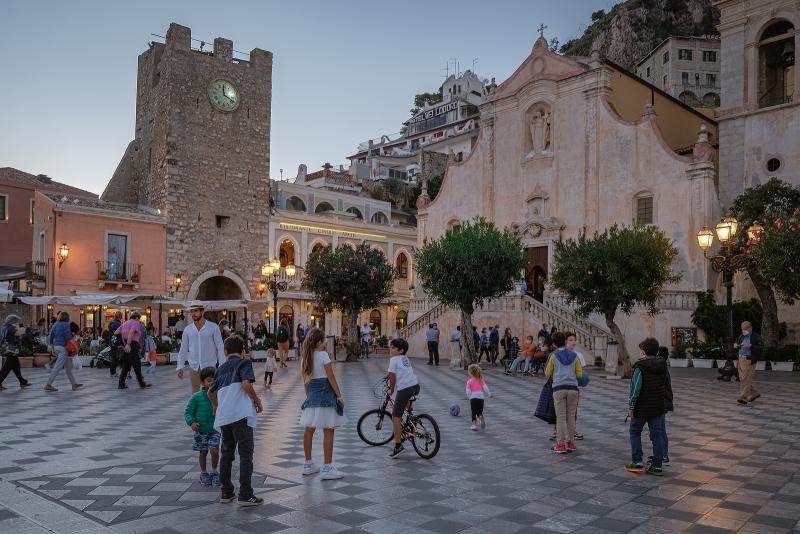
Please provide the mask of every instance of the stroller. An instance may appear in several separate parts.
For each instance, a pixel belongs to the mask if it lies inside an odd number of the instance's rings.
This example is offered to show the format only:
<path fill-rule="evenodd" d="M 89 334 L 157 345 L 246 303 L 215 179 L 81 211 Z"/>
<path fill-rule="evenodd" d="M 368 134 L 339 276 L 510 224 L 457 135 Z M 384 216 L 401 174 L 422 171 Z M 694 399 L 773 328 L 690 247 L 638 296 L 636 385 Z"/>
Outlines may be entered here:
<path fill-rule="evenodd" d="M 102 368 L 105 367 L 110 367 L 112 363 L 112 350 L 116 350 L 116 348 L 106 347 L 93 357 L 90 363 L 90 367 Z"/>

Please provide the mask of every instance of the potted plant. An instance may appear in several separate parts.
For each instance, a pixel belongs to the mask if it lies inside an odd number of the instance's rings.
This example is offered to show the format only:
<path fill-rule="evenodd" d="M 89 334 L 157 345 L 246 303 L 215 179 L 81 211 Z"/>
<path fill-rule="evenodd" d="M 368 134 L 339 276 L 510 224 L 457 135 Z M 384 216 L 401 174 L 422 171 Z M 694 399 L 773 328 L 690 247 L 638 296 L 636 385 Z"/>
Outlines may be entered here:
<path fill-rule="evenodd" d="M 709 369 L 713 367 L 715 360 L 722 359 L 722 366 L 724 366 L 724 360 L 725 352 L 719 342 L 713 340 L 708 342 L 696 341 L 691 345 L 692 365 L 696 368 L 704 368 Z"/>
<path fill-rule="evenodd" d="M 668 359 L 669 367 L 688 367 L 687 351 L 685 345 L 679 343 L 672 350 Z"/>
<path fill-rule="evenodd" d="M 269 341 L 272 341 L 268 338 L 263 338 L 258 340 L 251 344 L 251 360 L 256 361 L 262 361 L 266 359 L 267 355 L 267 350 L 275 347 L 271 347 Z"/>
<path fill-rule="evenodd" d="M 33 365 L 36 367 L 42 367 L 50 361 L 50 353 L 48 349 L 47 345 L 38 342 L 33 344 Z"/>
<path fill-rule="evenodd" d="M 783 347 L 771 349 L 765 349 L 764 359 L 769 362 L 772 371 L 787 372 L 793 371 L 798 355 L 798 345 L 787 345 Z"/>
<path fill-rule="evenodd" d="M 388 350 L 389 340 L 386 335 L 381 335 L 383 336 L 378 337 L 376 341 L 376 347 L 374 351 L 375 354 L 388 354 Z"/>

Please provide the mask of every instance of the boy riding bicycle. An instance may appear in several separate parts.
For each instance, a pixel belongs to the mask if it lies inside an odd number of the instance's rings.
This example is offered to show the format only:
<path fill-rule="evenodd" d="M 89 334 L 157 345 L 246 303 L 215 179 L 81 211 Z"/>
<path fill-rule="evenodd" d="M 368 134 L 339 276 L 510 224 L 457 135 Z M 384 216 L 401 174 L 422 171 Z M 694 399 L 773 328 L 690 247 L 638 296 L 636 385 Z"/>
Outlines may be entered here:
<path fill-rule="evenodd" d="M 389 394 L 396 391 L 392 413 L 392 420 L 395 446 L 389 458 L 396 458 L 403 452 L 404 448 L 401 442 L 402 438 L 402 417 L 410 398 L 419 394 L 420 388 L 417 378 L 414 373 L 409 359 L 406 355 L 408 344 L 404 339 L 396 338 L 391 341 L 389 348 L 390 359 L 388 371 L 389 384 L 387 390 Z"/>

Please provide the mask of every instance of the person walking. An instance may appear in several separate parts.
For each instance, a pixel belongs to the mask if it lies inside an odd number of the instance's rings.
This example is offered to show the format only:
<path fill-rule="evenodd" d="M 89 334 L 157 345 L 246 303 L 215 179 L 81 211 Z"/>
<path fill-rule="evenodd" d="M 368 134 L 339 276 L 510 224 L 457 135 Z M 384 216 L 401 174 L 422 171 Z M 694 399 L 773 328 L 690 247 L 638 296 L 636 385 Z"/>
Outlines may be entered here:
<path fill-rule="evenodd" d="M 298 322 L 296 333 L 296 341 L 298 358 L 302 353 L 302 349 L 303 343 L 305 339 L 305 333 L 306 331 L 304 327 L 301 322 Z"/>
<path fill-rule="evenodd" d="M 141 388 L 148 388 L 152 385 L 144 381 L 141 368 L 142 343 L 144 342 L 143 336 L 143 332 L 146 332 L 140 320 L 141 314 L 135 310 L 128 320 L 124 322 L 118 331 L 124 342 L 123 351 L 123 365 L 118 384 L 118 389 L 127 389 L 126 380 L 129 373 L 132 369 Z"/>
<path fill-rule="evenodd" d="M 499 342 L 500 338 L 499 329 L 499 325 L 496 324 L 493 328 L 490 329 L 489 336 L 489 357 L 492 365 L 495 366 L 499 355 Z"/>
<path fill-rule="evenodd" d="M 193 394 L 200 390 L 201 382 L 199 374 L 202 368 L 220 366 L 225 362 L 223 342 L 219 328 L 215 323 L 208 321 L 203 317 L 204 309 L 202 303 L 194 302 L 189 305 L 189 311 L 192 321 L 183 331 L 177 365 L 177 377 L 182 380 L 184 376 L 184 367 L 188 362 L 190 382 Z"/>
<path fill-rule="evenodd" d="M 67 350 L 67 345 L 73 338 L 68 312 L 60 312 L 58 316 L 58 320 L 52 327 L 48 340 L 56 357 L 56 361 L 53 365 L 44 390 L 48 392 L 54 392 L 59 391 L 52 385 L 61 370 L 64 369 L 73 391 L 83 386 L 76 381 L 73 375 L 73 363 Z"/>
<path fill-rule="evenodd" d="M 507 327 L 505 330 L 503 335 L 500 340 L 500 346 L 503 348 L 504 354 L 500 361 L 503 362 L 509 359 L 509 344 L 512 338 L 511 329 Z"/>
<path fill-rule="evenodd" d="M 184 331 L 187 325 L 185 317 L 182 313 L 175 325 L 175 336 L 177 339 L 181 339 Z"/>
<path fill-rule="evenodd" d="M 369 349 L 372 339 L 372 331 L 369 325 L 366 321 L 360 329 L 361 347 L 361 357 L 369 359 Z"/>
<path fill-rule="evenodd" d="M 287 362 L 288 356 L 289 345 L 291 334 L 291 329 L 289 328 L 287 320 L 284 317 L 281 321 L 276 334 L 276 339 L 279 351 L 280 364 L 280 368 L 284 368 L 287 367 L 286 360 Z"/>
<path fill-rule="evenodd" d="M 471 425 L 470 430 L 477 431 L 477 422 L 479 421 L 482 429 L 485 429 L 486 425 L 483 411 L 486 395 L 493 396 L 483 377 L 481 367 L 476 364 L 471 364 L 468 369 L 470 377 L 466 383 L 466 395 L 470 402 L 471 414 Z"/>
<path fill-rule="evenodd" d="M 490 362 L 489 341 L 489 336 L 486 328 L 482 328 L 480 335 L 479 342 L 480 345 L 478 357 L 478 364 L 482 359 L 483 355 L 486 354 L 486 359 L 488 364 Z"/>
<path fill-rule="evenodd" d="M 24 379 L 21 373 L 21 368 L 19 360 L 20 342 L 16 335 L 17 329 L 17 324 L 20 320 L 19 316 L 10 313 L 5 319 L 4 323 L 0 329 L 0 355 L 5 357 L 4 363 L 0 371 L 0 390 L 5 389 L 3 382 L 9 373 L 13 372 L 16 376 L 19 382 L 20 388 L 24 388 L 30 385 L 28 381 Z"/>
<path fill-rule="evenodd" d="M 117 368 L 120 363 L 120 353 L 122 348 L 117 338 L 115 341 L 114 335 L 121 326 L 123 321 L 122 320 L 123 315 L 121 311 L 116 311 L 114 317 L 108 326 L 109 338 L 109 346 L 111 347 L 110 356 L 111 361 L 109 368 L 110 376 L 116 376 Z"/>
<path fill-rule="evenodd" d="M 429 357 L 428 365 L 439 365 L 438 339 L 439 333 L 432 322 L 426 332 L 426 338 Z"/>
<path fill-rule="evenodd" d="M 666 412 L 666 360 L 658 357 L 659 343 L 653 338 L 647 338 L 639 344 L 642 358 L 634 364 L 630 387 L 628 416 L 631 420 L 629 429 L 632 460 L 625 468 L 629 472 L 640 473 L 645 471 L 649 474 L 661 476 L 664 453 L 664 443 L 663 434 L 665 427 L 663 420 Z M 653 448 L 652 463 L 645 469 L 642 462 L 643 456 L 641 434 L 645 424 L 647 424 Z"/>
<path fill-rule="evenodd" d="M 741 333 L 733 347 L 738 351 L 738 370 L 740 382 L 740 393 L 737 402 L 740 404 L 746 404 L 754 401 L 762 395 L 753 387 L 753 382 L 756 364 L 759 360 L 763 351 L 763 341 L 760 335 L 753 331 L 752 324 L 748 321 L 744 321 L 741 325 Z"/>
<path fill-rule="evenodd" d="M 562 454 L 576 450 L 573 440 L 575 431 L 575 422 L 577 409 L 578 391 L 578 381 L 583 373 L 581 365 L 576 353 L 566 348 L 566 336 L 560 332 L 556 332 L 552 337 L 556 350 L 549 358 L 545 372 L 545 376 L 553 378 L 552 388 L 556 414 L 556 444 L 550 449 L 557 453 Z"/>
<path fill-rule="evenodd" d="M 452 364 L 457 364 L 456 367 L 461 367 L 461 358 L 462 336 L 460 326 L 459 324 L 453 331 L 450 336 L 451 356 L 451 369 L 453 366 Z"/>

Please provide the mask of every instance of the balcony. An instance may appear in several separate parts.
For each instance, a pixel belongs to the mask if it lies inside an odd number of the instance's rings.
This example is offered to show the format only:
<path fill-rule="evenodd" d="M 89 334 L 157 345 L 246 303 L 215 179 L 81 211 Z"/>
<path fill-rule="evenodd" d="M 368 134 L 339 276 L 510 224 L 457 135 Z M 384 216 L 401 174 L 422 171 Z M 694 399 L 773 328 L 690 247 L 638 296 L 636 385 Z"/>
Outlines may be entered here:
<path fill-rule="evenodd" d="M 138 289 L 141 276 L 141 264 L 101 261 L 97 261 L 97 272 L 98 288 L 102 288 L 108 286 L 114 286 L 118 289 L 125 287 Z"/>
<path fill-rule="evenodd" d="M 25 279 L 32 282 L 42 282 L 46 281 L 46 263 L 42 261 L 32 261 L 26 263 L 25 268 Z"/>

